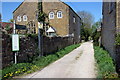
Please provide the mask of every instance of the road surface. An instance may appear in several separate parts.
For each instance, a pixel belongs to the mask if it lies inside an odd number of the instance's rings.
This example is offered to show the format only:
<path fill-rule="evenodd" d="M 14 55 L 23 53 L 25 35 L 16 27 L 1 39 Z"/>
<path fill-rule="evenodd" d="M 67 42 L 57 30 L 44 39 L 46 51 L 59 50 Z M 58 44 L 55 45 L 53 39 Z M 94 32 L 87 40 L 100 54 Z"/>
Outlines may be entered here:
<path fill-rule="evenodd" d="M 63 58 L 60 59 L 51 64 L 40 71 L 38 71 L 34 73 L 24 76 L 23 78 L 96 78 L 95 62 L 94 55 L 93 44 L 90 42 L 86 42 L 82 44 L 81 45 L 81 46 L 71 52 L 63 57 Z"/>

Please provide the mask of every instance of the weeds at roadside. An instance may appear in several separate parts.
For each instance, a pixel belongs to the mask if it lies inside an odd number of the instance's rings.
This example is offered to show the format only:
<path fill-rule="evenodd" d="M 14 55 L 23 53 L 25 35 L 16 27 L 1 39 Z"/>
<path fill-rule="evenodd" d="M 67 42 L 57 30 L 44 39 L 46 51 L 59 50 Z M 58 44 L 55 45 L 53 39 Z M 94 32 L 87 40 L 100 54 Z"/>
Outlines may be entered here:
<path fill-rule="evenodd" d="M 98 69 L 98 72 L 97 77 L 100 78 L 118 78 L 118 76 L 115 70 L 115 64 L 114 66 L 113 61 L 108 52 L 99 47 L 94 47 L 95 56 L 94 54 L 96 61 L 96 65 Z"/>
<path fill-rule="evenodd" d="M 34 72 L 38 70 L 40 70 L 48 65 L 53 62 L 59 59 L 70 52 L 76 48 L 80 46 L 80 44 L 75 44 L 77 45 L 72 45 L 60 50 L 54 54 L 51 54 L 47 56 L 39 57 L 35 58 L 32 62 L 33 63 L 22 63 L 14 64 L 9 67 L 7 67 L 2 70 L 2 80 L 8 80 L 14 77 L 14 76 L 18 76 L 22 74 L 28 74 Z"/>

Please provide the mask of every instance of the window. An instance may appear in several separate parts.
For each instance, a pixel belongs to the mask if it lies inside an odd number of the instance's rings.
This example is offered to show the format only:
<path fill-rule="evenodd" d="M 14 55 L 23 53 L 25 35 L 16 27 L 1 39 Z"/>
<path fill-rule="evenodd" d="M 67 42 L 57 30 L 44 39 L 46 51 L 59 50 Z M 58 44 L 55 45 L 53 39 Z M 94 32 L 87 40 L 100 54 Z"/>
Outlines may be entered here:
<path fill-rule="evenodd" d="M 54 19 L 54 12 L 50 12 L 49 15 L 49 19 Z"/>
<path fill-rule="evenodd" d="M 57 18 L 62 18 L 62 11 L 58 11 L 57 14 Z"/>
<path fill-rule="evenodd" d="M 18 16 L 17 19 L 18 22 L 21 22 L 21 16 Z"/>
<path fill-rule="evenodd" d="M 76 23 L 76 19 L 77 18 L 73 17 L 73 23 Z"/>
<path fill-rule="evenodd" d="M 27 21 L 27 16 L 25 14 L 23 17 L 23 21 Z"/>

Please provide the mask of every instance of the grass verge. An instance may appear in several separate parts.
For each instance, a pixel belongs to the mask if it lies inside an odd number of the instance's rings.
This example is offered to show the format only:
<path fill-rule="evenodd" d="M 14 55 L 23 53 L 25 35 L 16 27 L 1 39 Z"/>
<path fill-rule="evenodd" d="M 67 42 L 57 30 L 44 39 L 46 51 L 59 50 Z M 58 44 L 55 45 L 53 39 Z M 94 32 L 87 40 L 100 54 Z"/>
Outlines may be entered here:
<path fill-rule="evenodd" d="M 118 76 L 116 72 L 114 63 L 108 52 L 99 47 L 95 46 L 94 49 L 95 55 L 94 55 L 96 60 L 98 71 L 97 78 L 118 78 Z"/>
<path fill-rule="evenodd" d="M 4 68 L 2 71 L 2 80 L 6 80 L 7 78 L 7 80 L 13 78 L 11 77 L 22 75 L 20 74 L 25 74 L 26 72 L 26 74 L 34 72 L 38 70 L 40 70 L 51 63 L 59 59 L 70 52 L 76 48 L 80 46 L 80 44 L 75 44 L 77 45 L 72 45 L 60 50 L 54 54 L 51 54 L 47 56 L 39 57 L 35 58 L 33 62 L 31 63 L 22 63 L 14 64 L 9 67 Z"/>

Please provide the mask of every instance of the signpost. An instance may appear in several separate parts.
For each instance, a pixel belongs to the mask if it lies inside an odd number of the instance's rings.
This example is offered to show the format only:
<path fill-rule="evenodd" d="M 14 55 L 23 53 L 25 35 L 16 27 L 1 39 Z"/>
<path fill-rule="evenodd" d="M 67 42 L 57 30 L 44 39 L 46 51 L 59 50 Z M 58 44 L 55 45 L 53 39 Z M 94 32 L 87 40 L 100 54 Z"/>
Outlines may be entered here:
<path fill-rule="evenodd" d="M 19 35 L 17 34 L 13 34 L 12 37 L 12 51 L 19 51 Z"/>
<path fill-rule="evenodd" d="M 17 62 L 17 53 L 16 52 L 19 51 L 19 35 L 17 34 L 13 34 L 12 37 L 12 51 L 14 51 L 15 53 L 15 65 Z"/>
<path fill-rule="evenodd" d="M 19 50 L 19 36 L 20 35 L 16 34 L 15 28 L 16 30 L 15 22 L 14 20 L 14 25 L 12 38 L 12 51 L 16 52 L 15 53 L 15 65 L 17 62 L 17 53 Z"/>
<path fill-rule="evenodd" d="M 43 29 L 43 22 L 38 22 L 38 28 Z"/>

